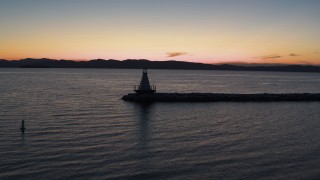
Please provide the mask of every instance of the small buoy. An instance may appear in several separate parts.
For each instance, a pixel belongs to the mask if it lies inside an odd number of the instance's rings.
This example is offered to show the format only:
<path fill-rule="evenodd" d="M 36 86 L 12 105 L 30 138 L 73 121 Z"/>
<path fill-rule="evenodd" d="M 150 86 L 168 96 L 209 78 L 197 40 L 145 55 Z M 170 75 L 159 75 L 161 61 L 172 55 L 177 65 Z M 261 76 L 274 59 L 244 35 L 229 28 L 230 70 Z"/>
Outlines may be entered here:
<path fill-rule="evenodd" d="M 20 129 L 23 134 L 25 130 L 26 129 L 24 124 L 24 120 L 22 120 L 22 123 Z"/>

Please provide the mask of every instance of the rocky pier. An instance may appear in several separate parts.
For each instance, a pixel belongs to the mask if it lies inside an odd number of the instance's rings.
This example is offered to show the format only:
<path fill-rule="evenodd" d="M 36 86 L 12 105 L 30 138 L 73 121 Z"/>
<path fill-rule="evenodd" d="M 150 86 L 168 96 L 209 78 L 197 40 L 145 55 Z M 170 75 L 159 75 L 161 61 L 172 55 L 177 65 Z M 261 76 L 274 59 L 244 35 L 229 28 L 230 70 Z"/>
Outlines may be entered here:
<path fill-rule="evenodd" d="M 137 102 L 268 102 L 291 101 L 320 101 L 320 93 L 297 93 L 275 94 L 264 93 L 260 94 L 235 94 L 213 93 L 157 93 L 149 94 L 129 93 L 121 98 L 126 101 Z"/>

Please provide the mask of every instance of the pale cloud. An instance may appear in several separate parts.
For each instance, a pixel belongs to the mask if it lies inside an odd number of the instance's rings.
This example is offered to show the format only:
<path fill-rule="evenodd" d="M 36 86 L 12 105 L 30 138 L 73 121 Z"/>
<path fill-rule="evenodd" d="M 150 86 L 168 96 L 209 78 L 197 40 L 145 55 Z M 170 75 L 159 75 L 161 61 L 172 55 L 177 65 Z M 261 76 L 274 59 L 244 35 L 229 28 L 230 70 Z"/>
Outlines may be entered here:
<path fill-rule="evenodd" d="M 290 53 L 289 56 L 302 56 L 294 53 Z"/>
<path fill-rule="evenodd" d="M 281 58 L 282 56 L 275 54 L 273 55 L 269 55 L 258 57 L 261 59 L 270 59 Z"/>
<path fill-rule="evenodd" d="M 186 52 L 167 52 L 166 55 L 167 53 L 167 57 L 175 57 L 184 55 L 188 55 L 187 54 Z"/>

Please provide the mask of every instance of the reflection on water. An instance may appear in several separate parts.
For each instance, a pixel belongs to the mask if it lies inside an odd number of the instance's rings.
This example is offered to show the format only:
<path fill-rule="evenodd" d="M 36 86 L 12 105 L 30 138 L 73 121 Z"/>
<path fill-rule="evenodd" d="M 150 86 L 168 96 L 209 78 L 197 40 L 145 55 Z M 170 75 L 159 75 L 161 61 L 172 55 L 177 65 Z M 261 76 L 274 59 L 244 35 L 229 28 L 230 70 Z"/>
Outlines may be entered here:
<path fill-rule="evenodd" d="M 135 109 L 136 107 L 136 112 L 140 113 L 139 114 L 136 119 L 138 132 L 137 137 L 138 135 L 137 152 L 137 157 L 140 162 L 138 169 L 141 172 L 145 173 L 149 173 L 151 169 L 152 165 L 151 162 L 151 158 L 149 146 L 151 134 L 150 129 L 150 125 L 152 120 L 150 118 L 151 115 L 153 110 L 153 105 L 151 104 L 136 104 Z"/>

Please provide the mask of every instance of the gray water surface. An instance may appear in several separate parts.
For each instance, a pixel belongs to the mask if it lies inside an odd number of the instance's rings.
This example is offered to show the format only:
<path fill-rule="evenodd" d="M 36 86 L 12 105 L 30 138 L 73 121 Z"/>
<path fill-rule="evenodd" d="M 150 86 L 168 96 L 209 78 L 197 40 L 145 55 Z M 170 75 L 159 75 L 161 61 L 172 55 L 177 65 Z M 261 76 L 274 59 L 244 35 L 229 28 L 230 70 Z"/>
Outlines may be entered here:
<path fill-rule="evenodd" d="M 320 102 L 223 103 L 158 103 L 143 105 L 122 101 L 120 97 L 132 91 L 132 85 L 138 84 L 141 77 L 141 70 L 105 69 L 0 69 L 0 179 L 155 179 L 316 179 L 320 177 Z M 240 93 L 320 93 L 320 74 L 316 73 L 254 72 L 220 71 L 149 70 L 149 77 L 159 92 L 207 92 Z M 21 120 L 25 120 L 27 131 L 22 135 L 19 129 Z"/>

